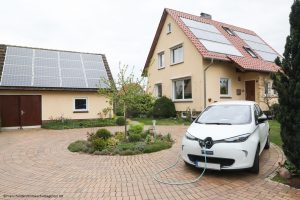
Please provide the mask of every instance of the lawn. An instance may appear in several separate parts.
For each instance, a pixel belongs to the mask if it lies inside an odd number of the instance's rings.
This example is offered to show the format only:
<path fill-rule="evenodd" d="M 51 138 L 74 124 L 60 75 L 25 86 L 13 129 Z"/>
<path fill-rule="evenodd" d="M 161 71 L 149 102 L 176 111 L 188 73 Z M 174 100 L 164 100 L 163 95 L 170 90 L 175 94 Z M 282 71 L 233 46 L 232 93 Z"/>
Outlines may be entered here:
<path fill-rule="evenodd" d="M 282 142 L 280 134 L 280 124 L 275 120 L 269 120 L 270 130 L 270 141 L 275 144 L 279 146 L 280 147 L 282 147 Z"/>
<path fill-rule="evenodd" d="M 137 121 L 144 124 L 145 125 L 151 125 L 154 123 L 151 121 L 156 120 L 156 125 L 190 125 L 191 123 L 191 122 L 185 119 L 169 118 L 165 119 L 161 119 L 145 118 L 131 118 L 132 121 Z"/>

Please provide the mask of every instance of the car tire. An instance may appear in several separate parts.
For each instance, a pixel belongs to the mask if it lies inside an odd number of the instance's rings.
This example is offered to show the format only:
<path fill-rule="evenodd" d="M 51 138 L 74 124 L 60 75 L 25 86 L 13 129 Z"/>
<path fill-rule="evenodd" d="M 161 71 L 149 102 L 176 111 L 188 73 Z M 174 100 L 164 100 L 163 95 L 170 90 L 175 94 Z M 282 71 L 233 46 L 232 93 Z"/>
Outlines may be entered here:
<path fill-rule="evenodd" d="M 265 145 L 264 149 L 269 149 L 270 147 L 270 142 L 269 135 L 268 135 L 266 144 Z"/>
<path fill-rule="evenodd" d="M 253 173 L 258 174 L 259 172 L 259 152 L 260 148 L 258 144 L 256 151 L 254 160 L 252 168 L 250 168 L 250 171 Z"/>

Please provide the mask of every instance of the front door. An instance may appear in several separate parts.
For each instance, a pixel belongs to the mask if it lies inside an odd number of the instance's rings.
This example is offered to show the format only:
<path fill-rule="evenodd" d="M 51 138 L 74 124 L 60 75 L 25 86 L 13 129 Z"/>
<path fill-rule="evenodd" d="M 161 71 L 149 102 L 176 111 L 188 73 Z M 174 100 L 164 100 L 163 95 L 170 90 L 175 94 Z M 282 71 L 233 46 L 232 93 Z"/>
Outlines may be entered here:
<path fill-rule="evenodd" d="M 245 81 L 245 100 L 254 101 L 255 101 L 255 80 L 251 80 L 253 81 Z"/>
<path fill-rule="evenodd" d="M 17 127 L 28 126 L 41 125 L 41 96 L 39 95 L 1 95 L 0 98 L 0 109 L 1 123 L 2 127 Z"/>

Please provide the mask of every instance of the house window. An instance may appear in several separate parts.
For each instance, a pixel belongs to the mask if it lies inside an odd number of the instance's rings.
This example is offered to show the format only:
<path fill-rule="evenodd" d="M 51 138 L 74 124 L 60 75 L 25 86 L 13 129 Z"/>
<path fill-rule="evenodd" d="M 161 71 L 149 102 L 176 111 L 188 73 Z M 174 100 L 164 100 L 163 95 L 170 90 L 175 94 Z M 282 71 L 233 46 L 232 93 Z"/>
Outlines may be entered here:
<path fill-rule="evenodd" d="M 171 48 L 171 64 L 177 64 L 183 62 L 183 47 L 182 45 L 178 45 L 178 46 Z"/>
<path fill-rule="evenodd" d="M 229 78 L 220 78 L 220 95 L 223 96 L 230 96 L 230 90 L 231 82 Z"/>
<path fill-rule="evenodd" d="M 268 96 L 266 95 L 271 95 L 271 91 L 272 87 L 271 89 L 271 83 L 270 82 L 266 82 L 265 85 L 265 95 Z"/>
<path fill-rule="evenodd" d="M 74 98 L 74 112 L 83 112 L 88 111 L 88 107 L 87 98 Z"/>
<path fill-rule="evenodd" d="M 162 85 L 160 82 L 159 84 L 155 84 L 155 85 L 154 91 L 155 89 L 154 93 L 155 91 L 155 96 L 159 98 L 162 97 Z"/>
<path fill-rule="evenodd" d="M 185 100 L 192 99 L 192 87 L 191 78 L 187 78 L 189 79 L 185 79 L 177 80 L 173 81 L 174 93 L 174 100 Z"/>
<path fill-rule="evenodd" d="M 170 34 L 172 31 L 172 27 L 170 22 L 167 26 L 167 34 Z"/>
<path fill-rule="evenodd" d="M 223 28 L 229 35 L 234 36 L 235 36 L 234 32 L 230 29 L 227 27 L 223 27 Z"/>
<path fill-rule="evenodd" d="M 160 52 L 162 53 L 158 53 L 158 69 L 164 68 L 165 66 L 164 52 Z"/>
<path fill-rule="evenodd" d="M 244 47 L 244 48 L 247 52 L 248 53 L 254 58 L 259 58 L 257 56 L 252 49 L 248 47 Z"/>

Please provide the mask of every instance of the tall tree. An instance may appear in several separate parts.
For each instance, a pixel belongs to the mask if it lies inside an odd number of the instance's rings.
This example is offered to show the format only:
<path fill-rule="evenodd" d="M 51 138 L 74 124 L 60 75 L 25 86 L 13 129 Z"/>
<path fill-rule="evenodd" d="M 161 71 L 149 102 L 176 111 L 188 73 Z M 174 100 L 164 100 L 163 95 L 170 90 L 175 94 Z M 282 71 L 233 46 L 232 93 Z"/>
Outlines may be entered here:
<path fill-rule="evenodd" d="M 278 57 L 275 62 L 275 63 L 281 66 L 281 70 L 277 73 L 272 76 L 274 83 L 274 89 L 278 92 L 279 102 L 279 114 L 278 119 L 281 125 L 281 136 L 283 143 L 283 150 L 288 160 L 289 160 L 300 170 L 300 0 L 295 0 L 291 8 L 290 19 L 290 34 L 287 38 L 284 52 L 282 62 Z"/>

